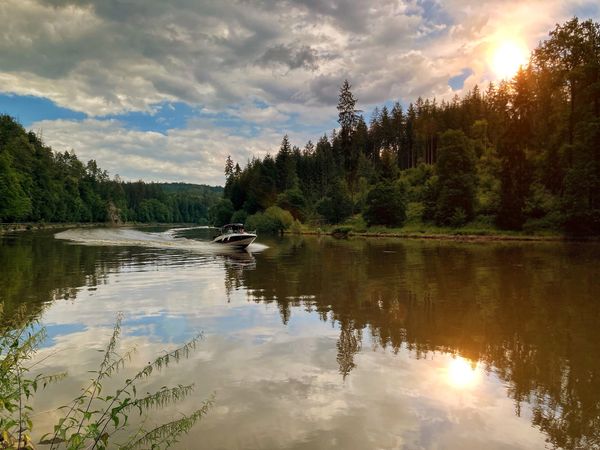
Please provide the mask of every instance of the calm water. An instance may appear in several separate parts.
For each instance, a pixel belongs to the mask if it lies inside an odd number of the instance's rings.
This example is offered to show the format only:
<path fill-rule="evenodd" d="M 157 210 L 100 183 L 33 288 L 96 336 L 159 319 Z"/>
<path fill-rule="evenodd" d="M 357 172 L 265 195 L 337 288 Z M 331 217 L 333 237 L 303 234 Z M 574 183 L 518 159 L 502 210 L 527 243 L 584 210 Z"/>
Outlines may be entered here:
<path fill-rule="evenodd" d="M 218 253 L 206 242 L 208 231 L 195 229 L 172 232 L 98 229 L 71 230 L 54 237 L 54 232 L 24 233 L 0 237 L 0 299 L 9 313 L 22 304 L 46 326 L 49 336 L 39 354 L 45 372 L 67 370 L 70 377 L 40 394 L 35 402 L 37 433 L 47 432 L 57 417 L 52 408 L 76 396 L 99 361 L 98 350 L 108 341 L 117 312 L 125 312 L 123 348 L 138 347 L 131 370 L 202 331 L 205 337 L 191 357 L 150 380 L 149 390 L 167 384 L 196 383 L 196 393 L 175 408 L 155 413 L 153 420 L 170 420 L 180 412 L 189 412 L 213 392 L 217 401 L 207 417 L 183 439 L 178 448 L 302 449 L 325 448 L 364 449 L 415 449 L 600 448 L 600 248 L 599 244 L 527 243 L 475 244 L 397 240 L 337 240 L 330 238 L 260 238 L 250 253 Z"/>

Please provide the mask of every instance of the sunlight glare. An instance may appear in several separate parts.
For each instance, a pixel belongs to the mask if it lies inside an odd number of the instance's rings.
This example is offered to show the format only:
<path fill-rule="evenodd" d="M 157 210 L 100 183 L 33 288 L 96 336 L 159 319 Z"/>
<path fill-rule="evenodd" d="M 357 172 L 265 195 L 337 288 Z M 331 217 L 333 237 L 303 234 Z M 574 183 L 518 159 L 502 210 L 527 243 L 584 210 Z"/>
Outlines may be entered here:
<path fill-rule="evenodd" d="M 508 79 L 513 77 L 517 72 L 520 66 L 524 66 L 528 61 L 529 53 L 527 48 L 524 43 L 514 40 L 503 40 L 492 50 L 491 61 L 491 65 L 494 72 L 499 79 Z"/>
<path fill-rule="evenodd" d="M 474 385 L 478 377 L 477 365 L 472 366 L 468 360 L 460 357 L 456 357 L 451 360 L 447 368 L 448 382 L 453 386 L 459 388 L 466 388 Z"/>

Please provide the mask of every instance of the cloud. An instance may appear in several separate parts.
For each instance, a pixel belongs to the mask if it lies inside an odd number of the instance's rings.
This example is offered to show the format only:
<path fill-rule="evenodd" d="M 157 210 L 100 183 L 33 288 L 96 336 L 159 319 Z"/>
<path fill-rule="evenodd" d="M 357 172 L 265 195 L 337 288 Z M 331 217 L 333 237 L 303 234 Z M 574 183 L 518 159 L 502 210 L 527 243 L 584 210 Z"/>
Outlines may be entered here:
<path fill-rule="evenodd" d="M 165 134 L 152 131 L 142 131 L 125 128 L 122 122 L 115 120 L 86 119 L 82 121 L 59 120 L 51 121 L 40 121 L 32 124 L 32 129 L 42 131 L 44 141 L 56 151 L 68 151 L 73 150 L 83 162 L 94 158 L 102 168 L 108 170 L 112 176 L 117 175 L 126 180 L 144 179 L 154 181 L 183 181 L 217 185 L 224 185 L 224 163 L 227 155 L 231 155 L 233 159 L 243 165 L 253 156 L 264 156 L 277 151 L 283 133 L 281 129 L 263 127 L 249 139 L 247 133 L 255 131 L 243 128 L 235 130 L 217 126 L 214 120 L 206 119 L 193 121 L 186 129 L 171 129 Z M 292 142 L 301 146 L 309 138 L 303 133 L 291 133 Z"/>
<path fill-rule="evenodd" d="M 293 69 L 304 68 L 310 70 L 316 70 L 318 67 L 318 60 L 319 58 L 315 50 L 308 46 L 293 47 L 293 45 L 279 44 L 278 45 L 268 48 L 264 54 L 257 60 L 257 64 L 264 64 L 268 65 L 277 64 L 281 64 Z"/>
<path fill-rule="evenodd" d="M 184 103 L 196 110 L 207 110 L 234 115 L 244 122 L 242 126 L 255 129 L 242 146 L 249 152 L 265 146 L 273 122 L 289 126 L 285 131 L 299 134 L 321 122 L 327 131 L 335 121 L 338 87 L 345 77 L 352 82 L 359 107 L 366 111 L 385 102 L 399 100 L 405 104 L 419 97 L 450 98 L 454 93 L 447 82 L 467 68 L 472 72 L 462 90 L 494 79 L 487 62 L 490 50 L 502 36 L 519 36 L 532 48 L 556 25 L 579 11 L 598 11 L 590 0 L 524 2 L 497 0 L 476 3 L 466 0 L 380 0 L 368 3 L 345 0 L 228 0 L 214 1 L 176 0 L 169 2 L 154 0 L 3 0 L 0 4 L 0 19 L 4 25 L 0 33 L 0 92 L 38 96 L 55 102 L 59 106 L 87 114 L 91 118 L 140 112 L 154 114 L 156 104 Z M 237 135 L 224 136 L 231 131 L 204 129 L 206 151 L 212 151 L 212 134 L 233 146 Z M 65 122 L 47 123 L 46 135 L 63 133 Z M 167 132 L 169 146 L 174 135 L 183 131 Z M 162 175 L 170 173 L 166 161 Z M 209 177 L 217 180 L 220 169 Z M 69 145 L 66 135 L 62 144 Z"/>

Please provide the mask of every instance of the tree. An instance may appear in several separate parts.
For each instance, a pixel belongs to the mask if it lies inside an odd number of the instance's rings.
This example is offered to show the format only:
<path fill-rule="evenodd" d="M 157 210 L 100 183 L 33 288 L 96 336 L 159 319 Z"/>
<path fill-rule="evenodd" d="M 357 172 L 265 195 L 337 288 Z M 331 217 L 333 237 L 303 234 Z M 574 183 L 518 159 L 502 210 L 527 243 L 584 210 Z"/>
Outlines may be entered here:
<path fill-rule="evenodd" d="M 210 208 L 209 212 L 209 216 L 211 219 L 213 225 L 219 227 L 229 223 L 234 212 L 233 205 L 229 199 L 221 199 L 217 204 Z"/>
<path fill-rule="evenodd" d="M 567 87 L 570 107 L 569 122 L 569 143 L 573 142 L 574 134 L 577 120 L 583 118 L 586 113 L 593 113 L 596 117 L 600 115 L 600 88 L 597 83 L 600 72 L 600 24 L 594 23 L 591 19 L 581 22 L 575 17 L 562 25 L 557 25 L 555 29 L 550 32 L 550 38 L 541 44 L 533 53 L 533 59 L 538 66 L 549 69 L 554 76 L 555 85 L 560 88 Z"/>
<path fill-rule="evenodd" d="M 0 154 L 0 221 L 17 221 L 22 219 L 30 213 L 31 209 L 31 201 L 22 188 L 16 170 L 12 167 L 10 155 L 5 151 Z"/>
<path fill-rule="evenodd" d="M 356 103 L 357 102 L 351 91 L 351 86 L 347 79 L 345 79 L 340 89 L 339 98 L 337 107 L 338 113 L 338 122 L 340 125 L 342 135 L 349 137 L 354 130 L 356 125 L 358 122 L 358 115 L 360 111 L 355 109 Z"/>
<path fill-rule="evenodd" d="M 277 170 L 277 188 L 281 191 L 291 188 L 297 185 L 298 181 L 294 159 L 292 155 L 292 149 L 287 135 L 285 135 L 282 140 L 280 148 L 275 158 L 275 163 Z"/>
<path fill-rule="evenodd" d="M 353 205 L 347 188 L 344 182 L 338 179 L 332 186 L 327 196 L 323 198 L 317 203 L 316 208 L 317 212 L 329 223 L 334 224 L 342 222 L 352 214 Z"/>
<path fill-rule="evenodd" d="M 356 144 L 355 146 L 353 136 L 359 124 L 365 125 L 363 120 L 359 115 L 360 111 L 355 108 L 356 104 L 356 100 L 351 91 L 351 84 L 345 79 L 340 89 L 338 105 L 338 122 L 341 128 L 339 134 L 342 163 L 346 172 L 347 181 L 350 188 L 351 193 L 354 193 L 360 150 Z"/>
<path fill-rule="evenodd" d="M 475 157 L 472 143 L 461 130 L 448 130 L 441 135 L 437 170 L 439 181 L 435 220 L 440 225 L 460 226 L 474 217 L 474 207 L 476 183 Z"/>
<path fill-rule="evenodd" d="M 234 175 L 234 164 L 232 159 L 230 155 L 228 155 L 226 161 L 224 172 L 227 179 L 228 179 Z"/>
<path fill-rule="evenodd" d="M 389 182 L 384 182 L 376 185 L 369 193 L 367 197 L 365 210 L 363 215 L 368 225 L 401 226 L 406 219 L 406 208 L 403 191 L 397 184 L 393 184 Z"/>
<path fill-rule="evenodd" d="M 565 194 L 563 202 L 563 209 L 566 231 L 575 234 L 600 234 L 600 119 L 579 128 L 574 147 L 574 156 L 575 160 L 572 168 L 567 172 L 565 182 Z"/>

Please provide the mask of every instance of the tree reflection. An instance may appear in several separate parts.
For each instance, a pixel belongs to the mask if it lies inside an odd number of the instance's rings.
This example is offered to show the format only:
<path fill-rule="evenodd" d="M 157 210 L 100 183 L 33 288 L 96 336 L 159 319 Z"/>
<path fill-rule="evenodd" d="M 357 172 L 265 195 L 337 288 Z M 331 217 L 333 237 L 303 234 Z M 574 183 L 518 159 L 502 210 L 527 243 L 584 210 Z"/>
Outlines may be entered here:
<path fill-rule="evenodd" d="M 365 240 L 338 241 L 326 238 L 314 239 L 292 238 L 279 243 L 257 259 L 257 269 L 240 274 L 252 300 L 259 302 L 277 302 L 283 322 L 287 324 L 295 306 L 313 310 L 324 320 L 332 321 L 339 327 L 340 335 L 337 343 L 339 371 L 345 379 L 356 366 L 355 355 L 360 351 L 363 331 L 368 329 L 375 345 L 397 352 L 404 346 L 418 358 L 440 351 L 463 356 L 494 372 L 507 383 L 509 396 L 514 400 L 516 413 L 520 414 L 521 404 L 526 401 L 533 406 L 533 423 L 546 433 L 549 444 L 563 448 L 593 448 L 600 445 L 600 333 L 600 304 L 596 298 L 600 289 L 599 248 L 597 244 L 467 244 Z"/>
<path fill-rule="evenodd" d="M 427 357 L 433 352 L 445 352 L 477 362 L 480 370 L 493 371 L 506 383 L 508 396 L 514 400 L 516 414 L 520 414 L 523 402 L 530 404 L 533 412 L 532 423 L 545 432 L 550 445 L 563 448 L 594 448 L 600 446 L 600 314 L 600 250 L 599 244 L 459 244 L 443 242 L 368 240 L 339 241 L 328 238 L 307 238 L 293 237 L 274 242 L 260 255 L 217 255 L 224 265 L 226 292 L 243 288 L 251 302 L 275 304 L 284 324 L 288 324 L 296 309 L 303 308 L 334 324 L 339 331 L 336 360 L 342 377 L 352 376 L 365 336 L 375 346 L 394 352 L 407 348 L 415 358 Z M 132 265 L 156 264 L 156 254 L 140 248 L 76 246 L 54 240 L 49 233 L 27 233 L 16 237 L 4 236 L 0 240 L 0 299 L 7 314 L 23 304 L 32 315 L 39 314 L 49 301 L 74 298 L 81 289 L 91 289 L 106 282 L 110 273 Z M 165 263 L 172 257 L 166 250 Z"/>

